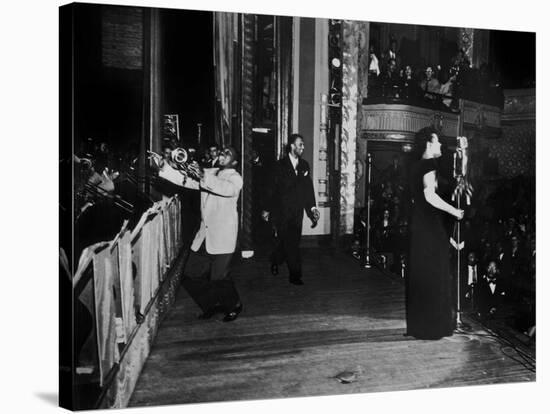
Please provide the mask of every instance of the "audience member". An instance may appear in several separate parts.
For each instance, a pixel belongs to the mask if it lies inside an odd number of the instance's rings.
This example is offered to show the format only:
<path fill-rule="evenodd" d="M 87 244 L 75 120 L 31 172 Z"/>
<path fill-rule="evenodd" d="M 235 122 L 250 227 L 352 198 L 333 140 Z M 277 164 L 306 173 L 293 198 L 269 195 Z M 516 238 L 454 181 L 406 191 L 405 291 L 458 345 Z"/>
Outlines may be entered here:
<path fill-rule="evenodd" d="M 389 97 L 399 98 L 399 90 L 400 82 L 398 73 L 397 68 L 396 59 L 389 59 L 385 70 L 380 78 L 382 84 L 383 92 L 384 96 Z"/>
<path fill-rule="evenodd" d="M 433 76 L 434 72 L 431 66 L 427 66 L 425 70 L 425 78 L 421 80 L 420 85 L 419 83 L 420 88 L 423 92 L 425 98 L 431 100 L 435 100 L 435 96 L 432 94 L 439 94 L 441 86 L 438 80 Z"/>
<path fill-rule="evenodd" d="M 476 309 L 479 315 L 484 318 L 495 316 L 503 304 L 506 293 L 503 282 L 499 280 L 499 269 L 498 269 L 496 260 L 491 260 L 486 269 L 486 273 L 477 285 L 475 293 L 476 301 Z"/>
<path fill-rule="evenodd" d="M 375 45 L 370 45 L 369 50 L 369 69 L 368 67 L 369 78 L 376 77 L 380 76 L 380 70 L 379 61 L 375 53 L 374 46 Z"/>

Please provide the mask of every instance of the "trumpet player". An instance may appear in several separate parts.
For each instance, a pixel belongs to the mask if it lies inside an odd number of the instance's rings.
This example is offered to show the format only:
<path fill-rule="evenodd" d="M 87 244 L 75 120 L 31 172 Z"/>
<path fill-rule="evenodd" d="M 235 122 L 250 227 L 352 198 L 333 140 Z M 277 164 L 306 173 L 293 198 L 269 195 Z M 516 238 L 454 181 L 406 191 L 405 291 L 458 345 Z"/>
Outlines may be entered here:
<path fill-rule="evenodd" d="M 162 149 L 162 158 L 164 162 L 165 163 L 173 167 L 174 166 L 172 160 L 172 147 L 169 145 L 164 145 Z"/>
<path fill-rule="evenodd" d="M 235 149 L 231 147 L 226 147 L 219 153 L 219 168 L 202 169 L 188 165 L 185 171 L 179 171 L 168 164 L 162 165 L 158 176 L 178 185 L 187 188 L 201 191 L 201 222 L 190 249 L 196 253 L 204 243 L 209 260 L 209 280 L 186 279 L 183 284 L 193 298 L 201 308 L 203 312 L 200 318 L 207 319 L 220 312 L 224 314 L 223 322 L 234 321 L 242 310 L 242 304 L 237 291 L 229 273 L 229 266 L 236 247 L 238 231 L 238 222 L 237 203 L 243 183 L 242 177 L 236 170 L 238 155 Z"/>

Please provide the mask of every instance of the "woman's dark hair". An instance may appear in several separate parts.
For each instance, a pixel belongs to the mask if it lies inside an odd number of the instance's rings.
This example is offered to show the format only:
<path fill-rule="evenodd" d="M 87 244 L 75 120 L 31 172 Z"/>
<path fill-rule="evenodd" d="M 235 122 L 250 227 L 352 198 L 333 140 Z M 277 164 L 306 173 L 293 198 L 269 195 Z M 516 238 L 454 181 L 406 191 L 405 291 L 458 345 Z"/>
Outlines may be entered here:
<path fill-rule="evenodd" d="M 437 134 L 437 130 L 430 126 L 429 127 L 425 127 L 419 130 L 415 135 L 414 146 L 414 150 L 417 158 L 421 158 L 427 147 L 427 143 L 431 141 L 432 137 L 432 134 Z"/>

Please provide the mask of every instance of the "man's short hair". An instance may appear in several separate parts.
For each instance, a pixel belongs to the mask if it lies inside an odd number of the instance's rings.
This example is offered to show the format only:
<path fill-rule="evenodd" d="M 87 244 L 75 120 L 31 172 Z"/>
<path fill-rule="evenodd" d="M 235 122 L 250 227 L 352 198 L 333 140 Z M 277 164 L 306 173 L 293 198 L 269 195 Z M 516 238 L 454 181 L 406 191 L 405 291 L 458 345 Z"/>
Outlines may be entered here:
<path fill-rule="evenodd" d="M 304 140 L 303 136 L 301 134 L 295 133 L 289 136 L 287 144 L 285 146 L 285 151 L 286 153 L 290 153 L 291 149 L 291 145 L 295 143 L 297 139 L 301 139 Z"/>
<path fill-rule="evenodd" d="M 292 134 L 291 134 L 288 140 L 288 145 L 290 149 L 290 145 L 295 144 L 297 139 L 301 139 L 304 140 L 303 136 L 301 134 L 296 133 Z"/>

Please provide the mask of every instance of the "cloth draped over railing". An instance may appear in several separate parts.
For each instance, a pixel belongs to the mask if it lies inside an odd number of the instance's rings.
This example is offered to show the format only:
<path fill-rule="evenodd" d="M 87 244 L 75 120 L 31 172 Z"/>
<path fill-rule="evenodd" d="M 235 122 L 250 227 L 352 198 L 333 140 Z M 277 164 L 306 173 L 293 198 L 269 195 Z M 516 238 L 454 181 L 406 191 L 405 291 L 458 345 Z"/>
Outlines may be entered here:
<path fill-rule="evenodd" d="M 80 318 L 74 317 L 75 324 L 74 329 L 75 337 L 82 336 L 84 329 L 86 338 L 82 346 L 75 350 L 76 373 L 87 373 L 98 379 L 100 386 L 104 385 L 107 376 L 115 364 L 119 362 L 121 352 L 130 342 L 134 331 L 143 318 L 149 304 L 156 294 L 170 267 L 178 255 L 182 245 L 181 202 L 177 196 L 156 203 L 144 213 L 133 231 L 127 228 L 128 222 L 124 223 L 120 231 L 112 241 L 97 243 L 85 249 L 80 257 L 77 271 L 73 279 L 74 303 L 82 303 L 85 309 L 91 314 L 93 322 L 91 327 L 81 326 L 76 322 Z"/>

